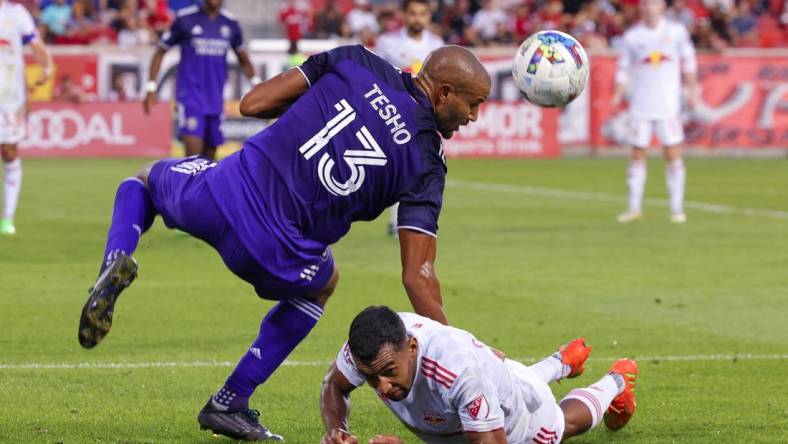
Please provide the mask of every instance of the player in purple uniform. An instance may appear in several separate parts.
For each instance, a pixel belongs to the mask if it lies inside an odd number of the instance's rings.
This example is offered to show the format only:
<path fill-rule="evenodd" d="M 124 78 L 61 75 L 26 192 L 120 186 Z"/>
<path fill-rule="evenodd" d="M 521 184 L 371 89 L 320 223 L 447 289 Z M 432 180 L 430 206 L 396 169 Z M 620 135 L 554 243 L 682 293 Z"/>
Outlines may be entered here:
<path fill-rule="evenodd" d="M 400 201 L 399 220 L 403 284 L 416 312 L 446 324 L 438 278 L 434 270 L 437 231 L 446 171 L 440 136 L 449 139 L 456 130 L 477 118 L 479 108 L 489 95 L 491 79 L 473 52 L 457 46 L 444 46 L 430 54 L 417 78 L 401 71 L 361 46 L 347 46 L 311 56 L 304 64 L 260 84 L 242 99 L 241 114 L 266 118 L 280 117 L 275 123 L 246 141 L 242 149 L 218 163 L 199 157 L 154 162 L 119 185 L 100 274 L 83 309 L 78 335 L 82 347 L 93 348 L 109 331 L 116 299 L 136 276 L 137 266 L 131 255 L 158 213 L 170 228 L 183 230 L 215 247 L 230 270 L 253 286 L 259 297 L 280 301 L 263 319 L 259 335 L 221 389 L 212 396 L 197 418 L 202 427 L 238 439 L 275 439 L 248 407 L 249 396 L 266 380 L 316 324 L 339 279 L 329 246 L 346 234 L 354 220 L 372 220 L 394 202 Z"/>
<path fill-rule="evenodd" d="M 167 50 L 176 45 L 180 46 L 181 55 L 177 72 L 176 89 L 179 136 L 184 144 L 186 155 L 201 155 L 212 160 L 215 156 L 216 148 L 225 141 L 220 126 L 224 110 L 223 92 L 227 77 L 227 49 L 232 48 L 245 75 L 253 84 L 260 83 L 244 47 L 242 32 L 239 24 L 232 14 L 222 8 L 223 0 L 204 0 L 202 7 L 196 5 L 179 10 L 176 18 L 169 31 L 163 34 L 151 61 L 149 79 L 145 86 L 146 94 L 143 104 L 146 115 L 156 99 L 157 79 L 163 57 Z"/>

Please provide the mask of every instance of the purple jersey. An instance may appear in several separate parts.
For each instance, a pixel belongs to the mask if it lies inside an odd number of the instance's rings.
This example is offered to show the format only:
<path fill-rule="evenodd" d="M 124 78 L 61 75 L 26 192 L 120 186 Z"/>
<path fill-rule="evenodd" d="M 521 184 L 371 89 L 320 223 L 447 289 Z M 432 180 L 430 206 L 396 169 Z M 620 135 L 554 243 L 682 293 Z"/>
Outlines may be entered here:
<path fill-rule="evenodd" d="M 222 115 L 224 106 L 223 93 L 227 77 L 227 65 L 226 58 L 228 48 L 239 49 L 243 47 L 243 39 L 240 27 L 236 19 L 227 11 L 222 9 L 217 17 L 212 19 L 196 5 L 178 11 L 177 16 L 169 31 L 162 35 L 159 46 L 166 50 L 176 45 L 180 46 L 181 53 L 176 82 L 176 97 L 178 102 L 187 109 L 198 110 L 205 115 Z"/>
<path fill-rule="evenodd" d="M 262 233 L 273 233 L 292 248 L 291 252 L 307 251 L 320 252 L 346 234 L 353 221 L 372 220 L 393 203 L 400 202 L 399 226 L 436 236 L 446 171 L 441 142 L 429 99 L 407 73 L 402 72 L 362 46 L 345 46 L 312 56 L 299 68 L 311 86 L 274 124 L 247 140 L 243 149 L 221 161 L 209 177 L 209 187 L 218 205 L 246 247 L 263 263 L 270 262 L 272 253 L 256 240 L 266 237 Z"/>

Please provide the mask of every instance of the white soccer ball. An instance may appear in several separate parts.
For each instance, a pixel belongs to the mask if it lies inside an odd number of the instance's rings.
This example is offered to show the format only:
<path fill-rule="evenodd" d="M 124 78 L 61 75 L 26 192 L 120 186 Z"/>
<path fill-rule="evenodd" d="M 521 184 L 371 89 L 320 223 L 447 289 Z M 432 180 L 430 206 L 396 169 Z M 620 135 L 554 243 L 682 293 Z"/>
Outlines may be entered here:
<path fill-rule="evenodd" d="M 563 107 L 573 100 L 583 91 L 589 76 L 588 58 L 584 49 L 579 42 L 569 35 L 559 31 L 550 30 L 535 33 L 520 45 L 514 58 L 512 73 L 517 86 L 527 100 L 534 104 L 544 107 Z"/>

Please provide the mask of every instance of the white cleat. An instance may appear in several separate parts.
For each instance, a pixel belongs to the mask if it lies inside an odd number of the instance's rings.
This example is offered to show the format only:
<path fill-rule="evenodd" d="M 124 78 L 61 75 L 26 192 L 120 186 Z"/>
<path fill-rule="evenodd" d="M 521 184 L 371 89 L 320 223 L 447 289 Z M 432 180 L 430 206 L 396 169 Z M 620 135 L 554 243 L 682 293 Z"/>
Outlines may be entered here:
<path fill-rule="evenodd" d="M 687 218 L 686 214 L 682 213 L 675 213 L 670 216 L 670 222 L 678 224 L 682 224 L 687 222 Z"/>
<path fill-rule="evenodd" d="M 643 213 L 640 211 L 628 211 L 617 216 L 617 221 L 620 223 L 628 223 L 639 220 L 643 219 Z"/>

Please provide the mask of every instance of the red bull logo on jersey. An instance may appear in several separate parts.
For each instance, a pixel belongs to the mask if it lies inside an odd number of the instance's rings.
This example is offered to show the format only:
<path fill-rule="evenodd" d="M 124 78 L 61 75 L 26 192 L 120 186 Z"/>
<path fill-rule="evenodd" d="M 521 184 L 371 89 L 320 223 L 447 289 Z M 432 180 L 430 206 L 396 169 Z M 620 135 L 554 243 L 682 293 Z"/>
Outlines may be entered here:
<path fill-rule="evenodd" d="M 0 38 L 0 47 L 5 47 L 12 46 L 12 42 L 11 41 L 6 39 Z"/>
<path fill-rule="evenodd" d="M 655 67 L 661 64 L 661 63 L 669 61 L 670 59 L 668 56 L 658 51 L 652 51 L 648 56 L 642 59 L 641 63 L 645 64 L 649 64 Z"/>
<path fill-rule="evenodd" d="M 423 417 L 423 421 L 428 424 L 434 427 L 440 426 L 446 423 L 446 418 L 440 414 L 435 412 L 429 411 L 425 411 Z"/>

